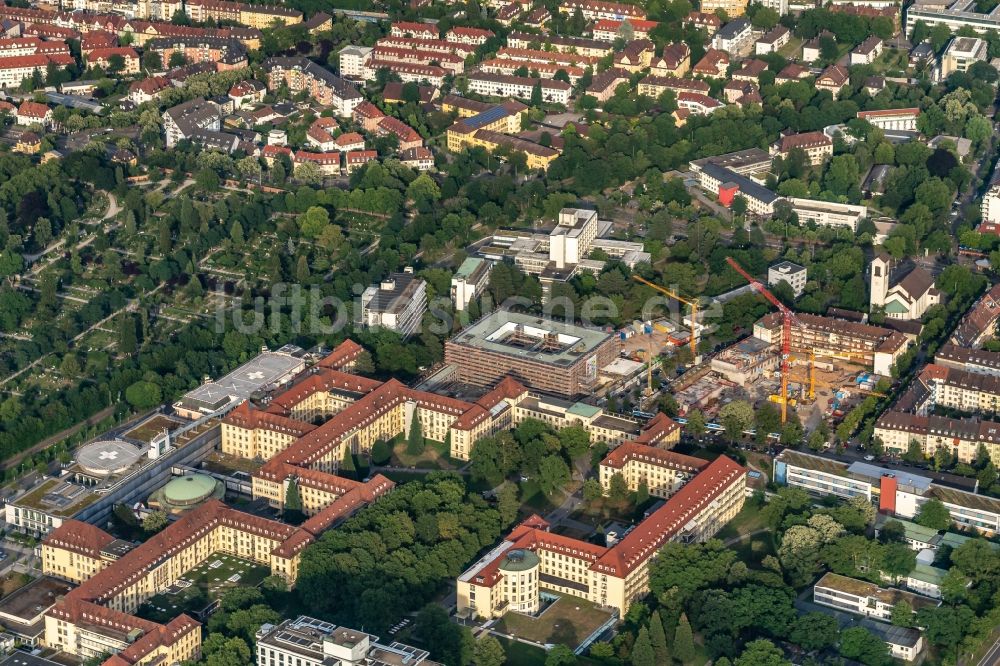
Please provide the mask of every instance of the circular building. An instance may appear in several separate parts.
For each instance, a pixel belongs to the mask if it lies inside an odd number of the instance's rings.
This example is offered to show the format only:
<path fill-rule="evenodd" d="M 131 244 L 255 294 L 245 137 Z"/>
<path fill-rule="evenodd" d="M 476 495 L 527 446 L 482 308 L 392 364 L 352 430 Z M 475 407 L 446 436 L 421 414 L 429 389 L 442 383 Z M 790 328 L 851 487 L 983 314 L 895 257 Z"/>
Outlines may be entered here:
<path fill-rule="evenodd" d="M 504 595 L 512 610 L 533 615 L 540 610 L 539 580 L 539 568 L 540 560 L 537 554 L 529 550 L 519 549 L 508 550 L 498 569 L 504 573 Z"/>
<path fill-rule="evenodd" d="M 79 467 L 87 474 L 102 478 L 123 473 L 142 458 L 144 450 L 127 442 L 119 440 L 105 440 L 91 443 L 78 449 L 76 456 Z"/>
<path fill-rule="evenodd" d="M 226 490 L 223 484 L 210 476 L 198 473 L 192 473 L 172 479 L 165 485 L 150 496 L 149 503 L 150 507 L 159 508 L 168 512 L 178 512 L 193 508 L 210 499 L 222 499 Z"/>

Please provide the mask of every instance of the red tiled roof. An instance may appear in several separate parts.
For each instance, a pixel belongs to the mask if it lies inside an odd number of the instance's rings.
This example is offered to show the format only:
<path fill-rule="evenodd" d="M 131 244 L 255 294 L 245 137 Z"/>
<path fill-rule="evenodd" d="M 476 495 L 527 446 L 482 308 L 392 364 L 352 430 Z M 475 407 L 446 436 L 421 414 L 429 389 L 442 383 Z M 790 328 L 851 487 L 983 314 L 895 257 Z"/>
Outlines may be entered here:
<path fill-rule="evenodd" d="M 784 153 L 796 148 L 812 148 L 820 146 L 832 146 L 833 142 L 831 138 L 827 136 L 821 131 L 808 132 L 790 135 L 782 137 L 780 143 L 780 151 Z"/>
<path fill-rule="evenodd" d="M 33 118 L 44 119 L 46 115 L 50 113 L 50 109 L 46 105 L 30 101 L 23 101 L 18 110 L 17 115 Z"/>
<path fill-rule="evenodd" d="M 720 456 L 706 466 L 658 509 L 638 525 L 619 542 L 605 553 L 592 568 L 623 577 L 656 553 L 661 546 L 677 533 L 719 495 L 732 485 L 735 480 L 746 473 L 746 469 L 725 456 Z"/>
<path fill-rule="evenodd" d="M 600 465 L 621 469 L 631 460 L 642 460 L 658 466 L 695 472 L 707 466 L 708 462 L 702 459 L 677 453 L 634 441 L 627 441 L 620 445 L 608 454 Z"/>
<path fill-rule="evenodd" d="M 114 541 L 114 537 L 97 527 L 91 524 L 72 519 L 67 519 L 58 527 L 54 529 L 44 538 L 43 544 L 67 550 L 93 558 L 99 558 L 102 549 Z"/>

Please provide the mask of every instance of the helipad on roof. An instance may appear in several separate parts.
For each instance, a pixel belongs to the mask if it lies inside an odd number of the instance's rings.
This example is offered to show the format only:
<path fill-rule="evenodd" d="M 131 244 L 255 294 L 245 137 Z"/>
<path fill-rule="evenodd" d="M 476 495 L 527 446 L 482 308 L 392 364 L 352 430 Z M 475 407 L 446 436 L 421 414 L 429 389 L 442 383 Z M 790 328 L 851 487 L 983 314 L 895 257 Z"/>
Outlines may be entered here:
<path fill-rule="evenodd" d="M 104 440 L 91 443 L 82 447 L 76 453 L 79 466 L 86 472 L 98 476 L 108 476 L 122 473 L 138 461 L 143 455 L 144 451 L 138 447 L 122 440 Z"/>

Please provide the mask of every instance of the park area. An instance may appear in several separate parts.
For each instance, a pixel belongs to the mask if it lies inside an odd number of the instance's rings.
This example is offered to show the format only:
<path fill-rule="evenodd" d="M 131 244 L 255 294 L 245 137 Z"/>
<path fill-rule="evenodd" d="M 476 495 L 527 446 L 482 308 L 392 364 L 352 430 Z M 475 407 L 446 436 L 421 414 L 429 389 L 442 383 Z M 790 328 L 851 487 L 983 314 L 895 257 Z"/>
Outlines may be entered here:
<path fill-rule="evenodd" d="M 164 591 L 154 596 L 139 608 L 137 615 L 154 622 L 165 623 L 183 613 L 199 618 L 201 611 L 220 598 L 225 591 L 237 586 L 257 587 L 270 572 L 269 568 L 251 561 L 225 554 L 217 553 L 203 561 Z"/>
<path fill-rule="evenodd" d="M 574 648 L 586 639 L 603 624 L 611 618 L 611 613 L 596 606 L 586 600 L 570 596 L 560 596 L 537 616 L 530 616 L 519 613 L 510 612 L 503 616 L 493 628 L 496 632 L 540 644 L 562 644 Z"/>

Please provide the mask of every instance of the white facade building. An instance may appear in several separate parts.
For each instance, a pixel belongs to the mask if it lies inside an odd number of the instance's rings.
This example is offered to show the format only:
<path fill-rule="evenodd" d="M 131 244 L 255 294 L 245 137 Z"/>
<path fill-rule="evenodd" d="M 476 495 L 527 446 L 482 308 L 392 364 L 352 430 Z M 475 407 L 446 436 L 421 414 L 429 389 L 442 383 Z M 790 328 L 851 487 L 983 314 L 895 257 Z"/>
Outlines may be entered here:
<path fill-rule="evenodd" d="M 360 321 L 365 327 L 384 328 L 395 331 L 405 338 L 419 330 L 423 315 L 427 308 L 426 282 L 414 276 L 410 268 L 407 272 L 391 274 L 379 284 L 367 288 L 361 296 Z"/>
<path fill-rule="evenodd" d="M 780 282 L 786 282 L 791 287 L 796 298 L 798 298 L 803 293 L 807 280 L 807 268 L 788 261 L 782 261 L 783 262 L 770 266 L 768 270 L 768 285 L 774 287 Z"/>
<path fill-rule="evenodd" d="M 464 311 L 472 300 L 479 296 L 485 289 L 489 281 L 489 275 L 494 263 L 486 259 L 470 257 L 464 260 L 457 270 L 451 280 L 451 299 L 457 311 Z"/>

